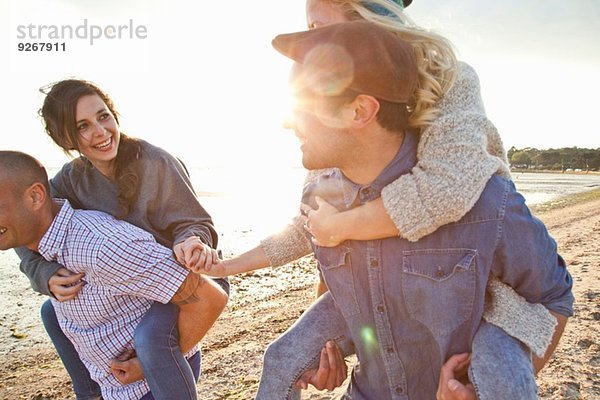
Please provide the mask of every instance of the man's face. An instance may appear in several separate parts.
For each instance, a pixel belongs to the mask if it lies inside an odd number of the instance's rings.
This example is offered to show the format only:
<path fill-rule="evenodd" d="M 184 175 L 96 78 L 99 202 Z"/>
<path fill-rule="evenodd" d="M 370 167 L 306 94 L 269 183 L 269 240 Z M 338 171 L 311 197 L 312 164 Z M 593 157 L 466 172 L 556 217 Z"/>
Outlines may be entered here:
<path fill-rule="evenodd" d="M 346 129 L 340 108 L 336 106 L 333 99 L 312 93 L 308 90 L 302 89 L 297 80 L 298 68 L 293 68 L 292 73 L 292 81 L 297 84 L 294 92 L 295 102 L 293 113 L 293 118 L 288 127 L 293 130 L 300 141 L 304 167 L 308 169 L 320 169 L 336 167 L 342 167 L 342 162 L 346 153 L 348 142 L 348 133 Z"/>
<path fill-rule="evenodd" d="M 34 225 L 31 212 L 28 210 L 24 201 L 24 194 L 17 190 L 15 186 L 0 176 L 0 250 L 5 250 L 30 244 Z"/>

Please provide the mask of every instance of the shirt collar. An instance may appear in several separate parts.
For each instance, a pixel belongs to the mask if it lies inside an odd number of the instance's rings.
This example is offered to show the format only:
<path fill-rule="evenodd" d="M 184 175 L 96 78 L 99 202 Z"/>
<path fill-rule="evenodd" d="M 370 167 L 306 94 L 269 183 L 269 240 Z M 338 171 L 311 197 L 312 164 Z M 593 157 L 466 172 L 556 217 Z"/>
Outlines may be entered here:
<path fill-rule="evenodd" d="M 58 256 L 61 252 L 67 237 L 69 224 L 75 212 L 68 201 L 63 199 L 52 199 L 58 204 L 62 206 L 58 213 L 54 218 L 50 226 L 40 241 L 38 248 L 38 252 L 47 260 L 56 260 Z"/>
<path fill-rule="evenodd" d="M 330 175 L 341 179 L 341 187 L 346 207 L 350 208 L 356 203 L 356 199 L 360 196 L 360 204 L 374 199 L 380 197 L 382 189 L 390 183 L 394 181 L 400 176 L 409 172 L 418 160 L 416 156 L 418 143 L 418 138 L 417 134 L 409 130 L 405 130 L 403 141 L 400 148 L 395 156 L 387 166 L 382 171 L 374 181 L 366 185 L 359 185 L 346 178 L 339 169 L 334 169 Z"/>

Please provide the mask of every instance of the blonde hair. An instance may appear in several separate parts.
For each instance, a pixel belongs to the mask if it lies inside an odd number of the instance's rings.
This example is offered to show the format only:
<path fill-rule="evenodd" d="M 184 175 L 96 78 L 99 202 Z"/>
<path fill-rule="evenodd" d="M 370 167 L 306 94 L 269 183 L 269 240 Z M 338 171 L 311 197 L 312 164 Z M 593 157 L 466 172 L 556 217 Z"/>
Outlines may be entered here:
<path fill-rule="evenodd" d="M 450 41 L 442 36 L 419 27 L 405 14 L 402 7 L 390 0 L 318 0 L 322 1 L 328 1 L 341 11 L 350 20 L 363 19 L 377 24 L 395 33 L 401 38 L 412 45 L 418 65 L 419 76 L 416 90 L 408 105 L 410 110 L 409 125 L 420 132 L 426 128 L 437 118 L 439 111 L 436 105 L 442 96 L 451 88 L 458 74 L 458 66 L 456 56 Z M 389 11 L 389 15 L 380 15 L 369 8 L 370 4 Z"/>

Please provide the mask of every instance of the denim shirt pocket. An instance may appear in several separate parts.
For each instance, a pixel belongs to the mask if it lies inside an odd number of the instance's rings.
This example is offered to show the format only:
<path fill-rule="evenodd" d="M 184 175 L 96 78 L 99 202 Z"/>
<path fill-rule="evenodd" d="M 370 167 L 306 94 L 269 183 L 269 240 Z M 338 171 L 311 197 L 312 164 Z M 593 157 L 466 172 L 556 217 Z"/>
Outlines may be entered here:
<path fill-rule="evenodd" d="M 350 317 L 359 313 L 359 307 L 355 287 L 350 255 L 352 250 L 348 246 L 341 245 L 336 247 L 316 247 L 315 252 L 325 282 L 335 302 L 340 309 L 344 317 Z"/>
<path fill-rule="evenodd" d="M 476 291 L 476 259 L 477 251 L 470 249 L 424 249 L 403 252 L 402 269 L 402 291 L 404 300 L 409 316 L 425 325 L 435 337 L 447 336 L 471 317 Z"/>

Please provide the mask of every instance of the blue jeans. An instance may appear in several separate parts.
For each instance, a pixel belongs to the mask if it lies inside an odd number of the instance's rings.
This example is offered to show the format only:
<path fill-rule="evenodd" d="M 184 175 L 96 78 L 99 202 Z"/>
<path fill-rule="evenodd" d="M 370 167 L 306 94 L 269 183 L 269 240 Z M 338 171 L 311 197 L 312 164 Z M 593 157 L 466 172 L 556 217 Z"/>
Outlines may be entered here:
<path fill-rule="evenodd" d="M 155 302 L 146 314 L 136 329 L 134 336 L 134 345 L 148 384 L 156 399 L 196 399 L 196 386 L 197 378 L 189 364 L 179 350 L 178 341 L 177 320 L 179 308 L 175 305 Z M 59 324 L 51 301 L 47 300 L 42 306 L 41 314 L 44 325 L 72 381 L 73 387 L 77 400 L 84 400 L 97 399 L 101 394 L 99 385 L 91 379 L 89 373 L 71 342 L 64 334 Z M 199 353 L 198 360 L 199 365 L 201 357 Z"/>
<path fill-rule="evenodd" d="M 300 399 L 301 393 L 299 389 L 294 388 L 294 384 L 305 371 L 318 366 L 321 351 L 328 340 L 335 340 L 344 356 L 354 354 L 353 344 L 345 334 L 347 330 L 346 324 L 330 293 L 326 292 L 304 312 L 302 316 L 284 333 L 266 348 L 263 363 L 263 368 L 256 399 L 265 400 Z"/>
<path fill-rule="evenodd" d="M 475 388 L 479 400 L 494 399 L 513 399 L 534 400 L 538 399 L 531 352 L 522 342 L 510 336 L 503 329 L 482 320 L 472 344 L 472 358 L 469 370 L 469 377 Z"/>
<path fill-rule="evenodd" d="M 327 340 L 335 340 L 345 357 L 354 353 L 353 345 L 346 335 L 347 328 L 343 318 L 328 291 L 308 308 L 300 318 L 284 333 L 267 347 L 264 357 L 263 369 L 256 398 L 258 400 L 293 400 L 300 399 L 300 390 L 294 388 L 294 384 L 305 371 L 318 365 L 320 352 Z M 506 334 L 503 330 L 486 322 L 482 322 L 473 340 L 472 347 L 472 361 L 468 374 L 475 387 L 479 400 L 504 399 L 537 399 L 537 390 L 530 352 L 522 343 Z M 361 393 L 354 393 L 352 384 L 349 389 L 349 398 L 356 399 L 365 398 Z"/>
<path fill-rule="evenodd" d="M 196 382 L 198 381 L 200 374 L 201 354 L 202 353 L 198 352 L 197 353 L 187 360 L 187 361 L 193 372 L 194 377 Z M 139 400 L 155 400 L 154 394 L 150 391 Z"/>

